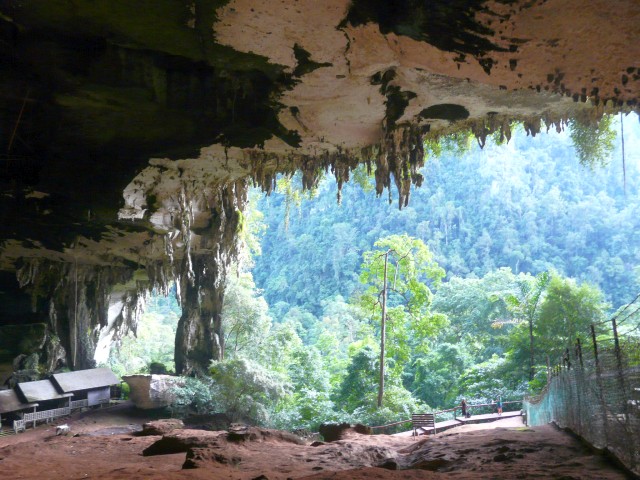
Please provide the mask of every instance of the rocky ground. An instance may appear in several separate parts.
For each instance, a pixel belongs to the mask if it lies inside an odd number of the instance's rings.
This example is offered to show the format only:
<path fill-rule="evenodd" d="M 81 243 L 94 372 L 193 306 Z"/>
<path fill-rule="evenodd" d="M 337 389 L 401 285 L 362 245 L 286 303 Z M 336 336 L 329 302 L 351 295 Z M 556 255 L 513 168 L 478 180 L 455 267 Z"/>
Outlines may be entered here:
<path fill-rule="evenodd" d="M 522 425 L 520 418 L 502 420 L 489 424 L 461 426 L 432 437 L 413 438 L 383 435 L 370 436 L 350 432 L 344 439 L 330 443 L 309 443 L 283 432 L 255 429 L 234 432 L 179 429 L 160 435 L 139 435 L 143 424 L 154 418 L 125 405 L 115 408 L 77 414 L 64 420 L 72 428 L 69 436 L 55 436 L 55 425 L 43 425 L 22 434 L 0 437 L 0 469 L 2 479 L 210 479 L 345 479 L 438 479 L 442 478 L 479 479 L 549 478 L 556 479 L 624 479 L 628 477 L 602 457 L 588 449 L 571 436 L 551 426 L 528 428 Z"/>

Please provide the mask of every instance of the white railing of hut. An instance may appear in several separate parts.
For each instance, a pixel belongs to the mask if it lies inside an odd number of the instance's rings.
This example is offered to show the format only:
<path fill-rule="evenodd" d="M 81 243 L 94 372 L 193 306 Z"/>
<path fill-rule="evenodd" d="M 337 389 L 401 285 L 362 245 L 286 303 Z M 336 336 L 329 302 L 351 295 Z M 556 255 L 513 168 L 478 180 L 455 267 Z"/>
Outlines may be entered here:
<path fill-rule="evenodd" d="M 70 406 L 71 410 L 77 409 L 79 408 L 88 407 L 88 399 L 81 399 L 83 400 L 72 401 L 70 402 Z"/>
<path fill-rule="evenodd" d="M 38 411 L 31 413 L 26 413 L 23 418 L 24 420 L 29 421 L 47 420 L 61 416 L 69 415 L 71 413 L 69 407 L 59 408 L 50 410 Z"/>
<path fill-rule="evenodd" d="M 23 416 L 23 420 L 27 422 L 33 422 L 34 429 L 38 420 L 44 420 L 48 422 L 54 418 L 63 416 L 70 415 L 71 411 L 70 407 L 66 407 L 49 410 L 39 411 L 31 413 L 27 413 Z"/>
<path fill-rule="evenodd" d="M 89 406 L 88 403 L 88 399 L 81 399 L 83 400 L 71 401 L 69 406 L 50 410 L 46 410 L 29 413 L 25 413 L 22 419 L 14 421 L 14 431 L 17 433 L 21 431 L 25 431 L 27 422 L 33 422 L 34 429 L 36 425 L 36 422 L 42 420 L 49 421 L 58 417 L 70 415 L 72 410 Z M 111 401 L 108 399 L 100 399 L 100 405 L 108 404 Z"/>

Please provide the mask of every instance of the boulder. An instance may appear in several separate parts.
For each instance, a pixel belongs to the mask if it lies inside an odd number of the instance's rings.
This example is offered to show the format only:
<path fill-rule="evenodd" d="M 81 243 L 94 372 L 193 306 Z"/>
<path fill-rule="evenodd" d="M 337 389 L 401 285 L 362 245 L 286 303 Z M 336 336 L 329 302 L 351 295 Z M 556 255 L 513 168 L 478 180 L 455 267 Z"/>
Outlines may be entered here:
<path fill-rule="evenodd" d="M 194 449 L 203 449 L 214 448 L 221 449 L 233 443 L 244 442 L 259 442 L 268 441 L 276 443 L 286 443 L 300 445 L 305 445 L 304 441 L 289 432 L 251 427 L 236 424 L 229 432 L 213 432 L 187 429 L 175 430 L 166 434 L 160 439 L 145 449 L 142 455 L 147 456 L 188 452 Z"/>
<path fill-rule="evenodd" d="M 143 456 L 163 455 L 166 454 L 184 453 L 194 448 L 208 448 L 216 446 L 222 446 L 226 444 L 226 432 L 210 432 L 199 430 L 192 430 L 184 429 L 182 430 L 175 430 L 165 435 L 159 440 L 155 442 L 143 450 Z"/>
<path fill-rule="evenodd" d="M 130 398 L 136 407 L 142 409 L 154 409 L 166 407 L 172 404 L 175 400 L 175 396 L 173 389 L 184 385 L 184 378 L 170 375 L 130 375 L 121 377 L 130 387 Z"/>
<path fill-rule="evenodd" d="M 239 424 L 232 424 L 228 431 L 226 439 L 230 442 L 239 442 L 250 441 L 254 442 L 258 441 L 268 441 L 290 443 L 299 445 L 303 445 L 306 443 L 301 438 L 291 433 L 285 431 L 266 429 Z"/>
<path fill-rule="evenodd" d="M 368 435 L 371 434 L 371 428 L 361 424 L 352 425 L 347 423 L 342 423 L 340 424 L 322 424 L 319 428 L 319 433 L 321 434 L 325 441 L 329 442 L 341 440 L 355 433 Z"/>
<path fill-rule="evenodd" d="M 204 415 L 192 415 L 184 419 L 185 427 L 192 429 L 198 429 L 212 431 L 228 430 L 232 423 L 231 420 L 225 413 L 216 413 L 218 414 Z"/>
<path fill-rule="evenodd" d="M 197 468 L 204 462 L 209 462 L 217 464 L 234 466 L 241 462 L 242 458 L 237 455 L 223 453 L 214 451 L 208 448 L 192 448 L 187 451 L 186 459 L 182 467 L 184 469 L 190 469 Z"/>
<path fill-rule="evenodd" d="M 184 423 L 179 419 L 158 419 L 160 420 L 151 421 L 143 424 L 143 428 L 139 435 L 141 436 L 164 435 L 178 429 L 184 429 Z"/>

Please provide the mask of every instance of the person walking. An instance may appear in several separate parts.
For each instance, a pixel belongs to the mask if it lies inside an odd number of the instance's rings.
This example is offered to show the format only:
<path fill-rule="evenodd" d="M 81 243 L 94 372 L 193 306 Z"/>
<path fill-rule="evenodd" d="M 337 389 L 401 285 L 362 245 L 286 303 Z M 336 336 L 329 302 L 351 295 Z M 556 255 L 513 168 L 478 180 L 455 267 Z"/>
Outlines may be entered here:
<path fill-rule="evenodd" d="M 501 397 L 498 397 L 497 404 L 497 408 L 498 416 L 501 416 L 502 414 L 503 403 L 502 402 Z"/>

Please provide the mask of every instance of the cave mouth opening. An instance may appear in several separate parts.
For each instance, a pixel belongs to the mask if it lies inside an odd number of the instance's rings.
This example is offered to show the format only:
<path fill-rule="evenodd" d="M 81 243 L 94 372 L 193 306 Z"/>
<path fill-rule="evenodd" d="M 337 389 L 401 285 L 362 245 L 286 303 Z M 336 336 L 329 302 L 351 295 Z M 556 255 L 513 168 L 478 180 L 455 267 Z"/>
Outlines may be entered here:
<path fill-rule="evenodd" d="M 174 353 L 175 349 L 175 339 L 178 322 L 182 314 L 182 309 L 176 297 L 176 288 L 174 284 L 167 296 L 155 289 L 151 292 L 138 319 L 135 334 L 132 330 L 116 341 L 111 340 L 101 348 L 97 348 L 95 358 L 97 364 L 111 368 L 118 375 L 149 373 L 154 374 L 175 373 Z"/>

